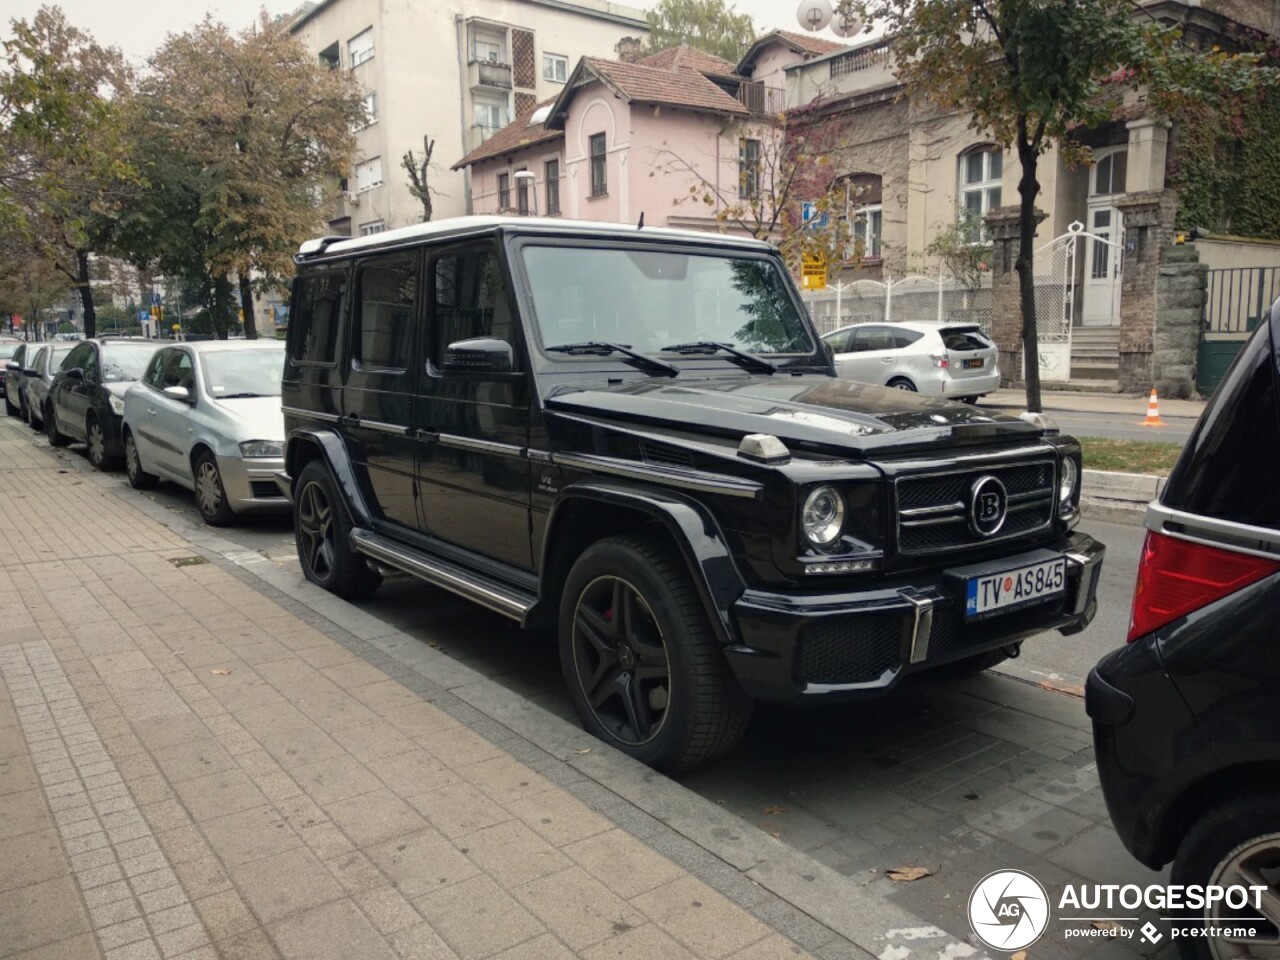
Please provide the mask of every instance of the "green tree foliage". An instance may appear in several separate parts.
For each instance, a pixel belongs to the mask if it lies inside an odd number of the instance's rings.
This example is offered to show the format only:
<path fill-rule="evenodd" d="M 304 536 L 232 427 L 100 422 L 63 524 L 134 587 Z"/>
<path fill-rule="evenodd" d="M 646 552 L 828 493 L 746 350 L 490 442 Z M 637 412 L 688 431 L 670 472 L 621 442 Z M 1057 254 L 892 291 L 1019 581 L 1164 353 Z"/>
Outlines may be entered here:
<path fill-rule="evenodd" d="M 3 61 L 0 65 L 0 231 L 24 240 L 35 252 L 76 285 L 83 306 L 86 334 L 94 333 L 95 309 L 89 278 L 90 256 L 107 246 L 115 216 L 136 180 L 122 132 L 121 110 L 130 93 L 131 77 L 118 51 L 101 47 L 69 23 L 59 8 L 45 6 L 29 21 L 13 20 L 10 36 L 3 41 Z"/>
<path fill-rule="evenodd" d="M 736 8 L 722 0 L 660 0 L 646 15 L 650 30 L 648 41 L 649 53 L 681 45 L 688 45 L 736 63 L 755 39 L 755 28 L 749 14 L 737 12 Z"/>
<path fill-rule="evenodd" d="M 1202 52 L 1182 45 L 1180 30 L 1145 15 L 1129 0 L 877 0 L 842 0 L 839 12 L 861 20 L 880 21 L 892 36 L 897 77 L 942 107 L 971 115 L 972 126 L 1015 150 L 1021 164 L 1018 262 L 1024 355 L 1038 355 L 1033 264 L 1038 158 L 1055 144 L 1068 160 L 1088 158 L 1075 139 L 1076 131 L 1111 119 L 1124 88 L 1143 88 L 1151 108 L 1171 116 L 1195 103 L 1211 102 L 1262 81 L 1254 57 L 1232 55 L 1216 50 Z M 1038 366 L 1031 362 L 1027 366 L 1028 410 L 1041 410 Z"/>
<path fill-rule="evenodd" d="M 323 229 L 320 198 L 326 185 L 347 173 L 354 158 L 353 127 L 364 119 L 361 91 L 349 73 L 325 68 L 282 23 L 264 17 L 253 27 L 236 35 L 211 18 L 185 34 L 172 36 L 152 58 L 150 75 L 141 85 L 142 112 L 135 120 L 136 144 L 154 195 L 144 199 L 128 230 L 134 260 L 155 260 L 163 271 L 200 284 L 204 303 L 220 336 L 225 334 L 224 322 L 235 316 L 235 286 L 243 306 L 246 336 L 254 339 L 252 275 L 263 284 L 279 285 L 290 275 L 297 244 Z"/>

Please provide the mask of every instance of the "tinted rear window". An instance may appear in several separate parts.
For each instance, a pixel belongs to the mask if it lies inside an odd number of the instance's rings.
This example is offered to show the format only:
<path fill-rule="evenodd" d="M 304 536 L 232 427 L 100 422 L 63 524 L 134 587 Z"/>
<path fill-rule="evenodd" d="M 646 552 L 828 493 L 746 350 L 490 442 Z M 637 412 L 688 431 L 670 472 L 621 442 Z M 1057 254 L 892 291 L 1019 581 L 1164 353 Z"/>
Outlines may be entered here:
<path fill-rule="evenodd" d="M 296 363 L 332 364 L 336 357 L 344 276 L 336 271 L 296 277 L 294 281 L 288 338 L 289 359 Z"/>
<path fill-rule="evenodd" d="M 977 350 L 986 349 L 992 346 L 991 342 L 981 333 L 980 328 L 952 328 L 941 331 L 941 335 L 947 350 L 960 351 Z"/>
<path fill-rule="evenodd" d="M 897 329 L 894 333 L 895 344 L 897 348 L 905 348 L 917 342 L 925 335 L 921 332 L 902 329 Z"/>
<path fill-rule="evenodd" d="M 1280 530 L 1280 417 L 1277 406 L 1276 360 L 1272 329 L 1276 323 L 1264 324 L 1247 343 L 1212 398 L 1174 468 L 1161 499 L 1164 505 L 1193 514 Z"/>

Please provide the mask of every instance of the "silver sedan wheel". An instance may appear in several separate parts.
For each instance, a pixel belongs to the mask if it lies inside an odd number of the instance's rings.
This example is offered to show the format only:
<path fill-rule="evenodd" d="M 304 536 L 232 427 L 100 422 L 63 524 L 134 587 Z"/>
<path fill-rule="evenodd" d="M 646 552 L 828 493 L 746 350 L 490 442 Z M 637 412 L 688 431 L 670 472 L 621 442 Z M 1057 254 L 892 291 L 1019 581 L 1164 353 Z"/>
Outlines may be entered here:
<path fill-rule="evenodd" d="M 196 482 L 196 496 L 201 511 L 207 516 L 214 516 L 218 514 L 222 506 L 223 490 L 216 465 L 206 459 L 200 463 L 197 471 Z"/>
<path fill-rule="evenodd" d="M 1211 911 L 1206 911 L 1206 926 L 1218 928 L 1253 929 L 1253 936 L 1212 937 L 1207 939 L 1211 954 L 1219 960 L 1242 960 L 1249 957 L 1258 960 L 1277 960 L 1280 956 L 1280 833 L 1256 838 L 1236 848 L 1221 863 L 1210 881 L 1212 885 L 1233 886 L 1262 886 L 1268 888 L 1261 895 L 1259 909 L 1234 910 L 1218 902 Z"/>

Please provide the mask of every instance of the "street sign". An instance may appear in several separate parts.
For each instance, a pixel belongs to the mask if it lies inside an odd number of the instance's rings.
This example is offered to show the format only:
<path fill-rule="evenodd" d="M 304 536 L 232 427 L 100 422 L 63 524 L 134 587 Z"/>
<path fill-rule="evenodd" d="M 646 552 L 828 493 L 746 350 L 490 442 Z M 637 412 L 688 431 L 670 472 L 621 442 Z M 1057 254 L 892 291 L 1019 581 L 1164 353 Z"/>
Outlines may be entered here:
<path fill-rule="evenodd" d="M 148 320 L 151 315 L 149 311 L 140 309 L 136 313 L 136 319 L 140 322 Z"/>
<path fill-rule="evenodd" d="M 814 229 L 820 229 L 825 228 L 828 224 L 828 213 L 820 212 L 817 202 L 805 201 L 802 204 L 802 222 L 804 227 Z"/>
<path fill-rule="evenodd" d="M 827 265 L 824 259 L 816 258 L 805 258 L 801 267 L 801 285 L 803 290 L 821 290 L 827 287 Z"/>

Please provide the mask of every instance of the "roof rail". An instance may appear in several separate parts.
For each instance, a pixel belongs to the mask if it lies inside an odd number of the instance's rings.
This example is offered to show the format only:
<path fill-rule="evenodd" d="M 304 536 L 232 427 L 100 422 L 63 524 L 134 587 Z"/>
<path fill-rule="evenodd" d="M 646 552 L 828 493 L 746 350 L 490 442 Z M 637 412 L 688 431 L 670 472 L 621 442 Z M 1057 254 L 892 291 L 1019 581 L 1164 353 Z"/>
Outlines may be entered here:
<path fill-rule="evenodd" d="M 320 255 L 333 243 L 353 239 L 349 236 L 335 235 L 318 238 L 310 239 L 303 242 L 294 258 L 297 263 L 307 258 Z"/>

